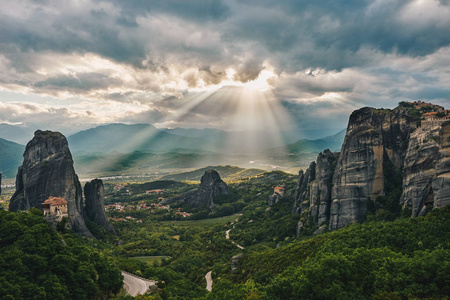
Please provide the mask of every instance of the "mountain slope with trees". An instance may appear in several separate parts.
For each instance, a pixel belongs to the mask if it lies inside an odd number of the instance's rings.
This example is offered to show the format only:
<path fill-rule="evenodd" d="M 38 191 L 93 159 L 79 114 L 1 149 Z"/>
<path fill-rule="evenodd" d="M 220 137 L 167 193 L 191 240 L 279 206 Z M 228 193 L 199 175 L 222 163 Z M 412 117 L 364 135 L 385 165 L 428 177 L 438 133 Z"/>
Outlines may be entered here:
<path fill-rule="evenodd" d="M 122 287 L 122 276 L 120 270 L 109 256 L 89 245 L 89 242 L 76 235 L 59 233 L 51 228 L 43 218 L 41 210 L 33 209 L 28 212 L 15 212 L 0 211 L 0 299 L 97 299 L 103 297 L 109 297 L 118 292 Z M 58 227 L 61 231 L 65 231 L 63 222 Z"/>

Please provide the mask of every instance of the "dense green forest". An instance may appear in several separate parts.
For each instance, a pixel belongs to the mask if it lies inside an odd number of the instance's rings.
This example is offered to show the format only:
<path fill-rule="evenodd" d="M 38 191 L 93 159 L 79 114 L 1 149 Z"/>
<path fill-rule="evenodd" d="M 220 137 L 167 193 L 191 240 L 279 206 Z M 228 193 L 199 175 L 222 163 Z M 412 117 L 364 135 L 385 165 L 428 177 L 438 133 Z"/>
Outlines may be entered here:
<path fill-rule="evenodd" d="M 215 199 L 216 210 L 192 208 L 175 204 L 165 209 L 154 206 L 163 198 L 169 198 L 197 188 L 197 183 L 165 180 L 139 184 L 133 183 L 105 184 L 105 201 L 107 205 L 121 203 L 121 210 L 108 208 L 107 213 L 119 235 L 113 236 L 100 229 L 93 231 L 99 239 L 90 240 L 71 233 L 61 224 L 54 230 L 44 221 L 39 210 L 15 213 L 0 211 L 0 299 L 97 299 L 101 298 L 130 299 L 122 289 L 121 269 L 158 282 L 157 288 L 149 295 L 137 299 L 407 299 L 444 298 L 450 296 L 450 208 L 432 210 L 426 217 L 406 218 L 397 212 L 393 215 L 379 214 L 382 210 L 390 211 L 391 198 L 379 199 L 362 224 L 353 224 L 338 231 L 312 235 L 318 225 L 308 224 L 297 237 L 296 225 L 301 215 L 291 214 L 297 177 L 281 172 L 269 172 L 260 175 L 228 182 L 230 194 Z M 284 184 L 287 194 L 276 204 L 269 206 L 267 201 L 275 186 Z M 212 270 L 213 286 L 212 292 L 207 292 L 205 274 Z M 239 253 L 245 255 L 238 262 L 236 271 L 231 273 L 231 259 Z M 145 192 L 154 189 L 164 189 L 162 193 L 154 194 Z M 188 210 L 191 216 L 183 217 L 176 212 Z M 232 241 L 245 247 L 241 250 Z M 230 239 L 225 238 L 228 230 Z"/>
<path fill-rule="evenodd" d="M 450 208 L 432 210 L 426 217 L 398 219 L 392 222 L 384 221 L 373 221 L 362 224 L 354 224 L 339 230 L 304 239 L 283 247 L 260 252 L 247 253 L 240 263 L 236 274 L 223 273 L 214 275 L 219 279 L 208 299 L 401 299 L 436 298 L 443 299 L 450 296 Z"/>
<path fill-rule="evenodd" d="M 93 241 L 71 234 L 64 234 L 52 229 L 43 218 L 40 210 L 32 209 L 28 212 L 20 212 L 16 213 L 0 210 L 0 299 L 97 299 L 103 297 L 108 298 L 119 292 L 122 287 L 122 275 L 117 265 L 109 255 L 92 245 Z"/>

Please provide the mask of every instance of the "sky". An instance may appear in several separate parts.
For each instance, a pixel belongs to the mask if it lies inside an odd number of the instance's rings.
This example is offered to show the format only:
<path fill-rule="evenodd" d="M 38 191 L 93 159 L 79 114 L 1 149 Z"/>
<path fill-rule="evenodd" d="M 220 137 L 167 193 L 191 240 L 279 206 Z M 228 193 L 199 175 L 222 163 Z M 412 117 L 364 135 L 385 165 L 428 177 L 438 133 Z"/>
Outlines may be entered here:
<path fill-rule="evenodd" d="M 159 127 L 214 128 L 227 130 L 288 129 L 328 129 L 335 132 L 346 127 L 349 115 L 353 110 L 366 106 L 394 108 L 399 101 L 422 100 L 450 107 L 450 0 L 426 0 L 406 1 L 384 0 L 312 1 L 308 0 L 284 1 L 249 0 L 245 1 L 219 0 L 145 0 L 123 1 L 82 0 L 48 1 L 0 0 L 0 123 L 33 126 L 71 132 L 107 123 L 150 123 Z"/>

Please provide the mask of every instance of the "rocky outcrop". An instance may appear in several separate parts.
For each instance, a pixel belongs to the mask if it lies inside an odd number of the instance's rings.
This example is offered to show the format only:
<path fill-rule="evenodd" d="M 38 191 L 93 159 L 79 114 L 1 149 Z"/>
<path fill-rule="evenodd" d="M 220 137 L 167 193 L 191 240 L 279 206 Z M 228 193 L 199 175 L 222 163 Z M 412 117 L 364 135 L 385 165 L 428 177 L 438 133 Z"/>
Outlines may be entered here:
<path fill-rule="evenodd" d="M 367 209 L 367 201 L 374 201 L 378 197 L 384 195 L 384 167 L 387 160 L 398 169 L 402 168 L 407 148 L 411 126 L 410 118 L 407 110 L 398 108 L 392 111 L 383 109 L 363 108 L 352 113 L 350 117 L 346 135 L 333 177 L 333 187 L 331 193 L 332 201 L 330 209 L 330 220 L 329 229 L 335 230 L 354 222 L 362 219 Z"/>
<path fill-rule="evenodd" d="M 207 170 L 201 178 L 200 184 L 197 190 L 181 195 L 181 196 L 166 200 L 161 203 L 165 204 L 180 203 L 185 203 L 193 206 L 194 207 L 202 207 L 206 206 L 213 209 L 215 205 L 214 204 L 214 198 L 220 195 L 228 195 L 229 193 L 228 187 L 225 182 L 221 179 L 219 174 L 214 170 Z"/>
<path fill-rule="evenodd" d="M 82 192 L 81 186 L 78 178 L 74 171 L 73 162 L 66 138 L 61 133 L 55 132 L 37 130 L 33 138 L 27 145 L 23 156 L 24 158 L 22 166 L 19 169 L 16 178 L 16 190 L 10 201 L 9 211 L 27 210 L 33 206 L 42 210 L 42 203 L 51 196 L 60 197 L 64 198 L 68 203 L 69 219 L 69 223 L 74 231 L 82 234 L 88 237 L 93 237 L 85 224 L 83 213 Z"/>
<path fill-rule="evenodd" d="M 433 208 L 440 207 L 450 204 L 450 121 L 443 124 L 430 123 L 424 122 L 424 124 L 412 133 L 410 138 L 408 150 L 405 159 L 403 185 L 403 193 L 400 200 L 401 205 L 405 208 L 410 209 L 413 217 L 424 215 L 427 211 Z"/>
<path fill-rule="evenodd" d="M 274 205 L 284 199 L 285 195 L 285 185 L 281 185 L 274 188 L 274 192 L 270 197 L 269 195 L 268 204 L 270 206 Z"/>
<path fill-rule="evenodd" d="M 293 213 L 303 213 L 309 207 L 310 201 L 309 203 L 310 197 L 310 190 L 311 186 L 310 183 L 314 181 L 315 177 L 315 170 L 316 164 L 315 162 L 311 162 L 309 167 L 304 173 L 302 169 L 299 172 L 299 179 L 298 184 L 296 189 L 295 200 L 293 209 Z"/>
<path fill-rule="evenodd" d="M 319 224 L 328 221 L 331 202 L 331 194 L 332 180 L 338 155 L 338 153 L 333 153 L 328 149 L 318 154 L 316 161 L 311 163 L 310 166 L 303 175 L 303 171 L 300 171 L 300 175 L 299 184 L 297 188 L 296 202 L 299 207 L 298 212 L 303 213 L 307 212 L 312 219 L 314 224 Z M 296 207 L 294 204 L 294 210 Z"/>
<path fill-rule="evenodd" d="M 444 108 L 429 106 L 423 111 L 407 103 L 401 107 L 391 110 L 383 109 L 363 108 L 352 113 L 350 117 L 345 139 L 340 153 L 336 162 L 336 155 L 328 151 L 321 153 L 305 172 L 300 171 L 295 204 L 292 211 L 301 213 L 302 217 L 297 226 L 298 234 L 310 218 L 316 226 L 328 222 L 330 230 L 336 230 L 346 225 L 363 219 L 369 206 L 376 209 L 382 205 L 386 208 L 387 194 L 395 190 L 396 195 L 401 195 L 400 199 L 389 203 L 397 207 L 401 206 L 405 209 L 410 209 L 413 217 L 424 215 L 430 209 L 450 205 L 450 122 L 444 122 L 435 115 Z M 424 113 L 434 109 L 439 110 L 430 115 Z M 403 177 L 403 184 L 399 183 Z"/>
<path fill-rule="evenodd" d="M 101 179 L 95 179 L 86 183 L 84 187 L 85 203 L 85 217 L 91 221 L 101 226 L 111 233 L 116 234 L 114 229 L 107 219 L 105 212 L 104 205 L 104 188 L 103 183 Z"/>
<path fill-rule="evenodd" d="M 239 253 L 239 254 L 232 257 L 231 264 L 231 273 L 233 274 L 237 273 L 238 269 L 238 264 L 239 260 L 241 260 L 244 256 L 244 254 L 243 253 Z"/>
<path fill-rule="evenodd" d="M 333 153 L 328 149 L 321 153 L 320 153 L 316 161 L 316 179 L 311 185 L 311 214 L 313 217 L 314 224 L 321 224 L 328 221 L 331 202 L 331 196 L 332 180 L 338 156 L 338 153 Z"/>

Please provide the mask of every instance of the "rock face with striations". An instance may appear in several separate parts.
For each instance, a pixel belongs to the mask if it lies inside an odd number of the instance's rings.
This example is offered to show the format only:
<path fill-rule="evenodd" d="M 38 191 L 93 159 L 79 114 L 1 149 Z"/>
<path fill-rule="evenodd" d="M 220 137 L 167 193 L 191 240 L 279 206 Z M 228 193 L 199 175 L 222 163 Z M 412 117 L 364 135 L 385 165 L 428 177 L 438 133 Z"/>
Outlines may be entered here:
<path fill-rule="evenodd" d="M 228 186 L 226 184 L 220 177 L 217 171 L 213 170 L 207 170 L 201 178 L 201 182 L 197 191 L 190 192 L 174 198 L 164 201 L 163 204 L 170 204 L 178 202 L 182 202 L 193 206 L 194 207 L 200 207 L 207 206 L 214 209 L 214 198 L 220 195 L 225 195 L 229 194 Z"/>
<path fill-rule="evenodd" d="M 83 214 L 82 191 L 79 180 L 74 170 L 72 157 L 66 139 L 61 133 L 48 131 L 41 131 L 39 130 L 35 132 L 34 137 L 27 145 L 24 154 L 23 164 L 19 169 L 16 178 L 16 190 L 10 202 L 9 209 L 11 211 L 25 210 L 34 207 L 38 208 L 42 210 L 42 203 L 51 196 L 64 198 L 68 203 L 69 219 L 69 223 L 74 231 L 89 237 L 94 237 L 86 226 Z"/>
<path fill-rule="evenodd" d="M 298 184 L 296 189 L 295 200 L 293 209 L 293 213 L 303 213 L 309 206 L 311 184 L 315 179 L 315 170 L 316 164 L 315 162 L 311 162 L 309 167 L 304 173 L 301 169 L 299 172 L 299 179 Z"/>
<path fill-rule="evenodd" d="M 436 124 L 432 122 L 422 122 L 421 126 L 411 134 L 408 150 L 405 159 L 403 186 L 403 192 L 400 202 L 403 207 L 410 209 L 413 217 L 424 215 L 430 209 L 436 207 L 441 207 L 450 204 L 450 122 L 446 122 L 442 124 Z"/>
<path fill-rule="evenodd" d="M 371 207 L 377 208 L 377 199 L 391 192 L 393 185 L 392 180 L 404 181 L 401 187 L 402 194 L 397 203 L 405 209 L 410 209 L 412 217 L 424 215 L 429 209 L 443 207 L 450 204 L 450 122 L 435 116 L 444 109 L 430 104 L 427 111 L 436 110 L 431 114 L 421 116 L 424 112 L 414 108 L 414 103 L 391 110 L 383 109 L 363 108 L 352 113 L 350 117 L 345 139 L 340 153 L 336 161 L 336 155 L 328 151 L 321 153 L 305 172 L 300 171 L 299 182 L 293 212 L 301 213 L 304 217 L 299 222 L 297 231 L 301 230 L 306 219 L 312 218 L 314 224 L 319 225 L 328 221 L 330 230 L 336 230 L 346 225 L 363 219 L 370 201 Z"/>
<path fill-rule="evenodd" d="M 104 203 L 104 188 L 103 183 L 101 179 L 95 179 L 86 183 L 84 187 L 85 203 L 85 217 L 89 220 L 103 227 L 108 231 L 116 235 L 116 233 L 112 225 L 109 223 L 105 214 Z"/>
<path fill-rule="evenodd" d="M 297 186 L 296 199 L 293 212 L 303 213 L 308 212 L 309 217 L 311 217 L 314 224 L 319 224 L 328 221 L 331 202 L 331 194 L 332 180 L 335 168 L 337 158 L 340 153 L 333 153 L 328 149 L 327 149 L 318 155 L 316 161 L 311 163 L 309 167 L 304 173 L 300 171 L 299 185 Z"/>
<path fill-rule="evenodd" d="M 329 229 L 334 230 L 361 219 L 367 210 L 367 201 L 374 201 L 378 197 L 384 195 L 384 169 L 386 164 L 391 163 L 396 169 L 401 169 L 408 145 L 411 124 L 409 115 L 406 110 L 398 108 L 393 110 L 375 109 L 366 107 L 352 113 L 350 117 L 346 135 L 336 167 L 333 178 L 332 198 Z"/>

